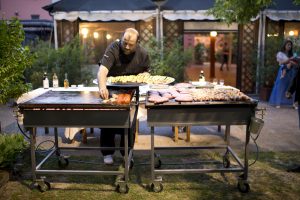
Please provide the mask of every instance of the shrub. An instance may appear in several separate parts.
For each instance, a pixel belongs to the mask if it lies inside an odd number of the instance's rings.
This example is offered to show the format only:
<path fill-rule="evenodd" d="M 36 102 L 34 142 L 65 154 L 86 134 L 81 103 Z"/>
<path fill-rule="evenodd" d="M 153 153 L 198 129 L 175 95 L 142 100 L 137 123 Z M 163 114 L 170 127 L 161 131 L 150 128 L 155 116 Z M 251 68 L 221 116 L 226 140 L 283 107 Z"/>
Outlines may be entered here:
<path fill-rule="evenodd" d="M 184 81 L 184 69 L 187 64 L 192 60 L 192 49 L 184 50 L 180 38 L 174 40 L 174 41 L 171 47 L 165 47 L 163 48 L 163 52 L 161 55 L 161 51 L 159 47 L 159 42 L 157 42 L 155 38 L 152 38 L 144 45 L 147 50 L 149 54 L 150 60 L 150 64 L 151 74 L 156 75 L 163 75 L 173 77 L 177 82 L 181 82 Z"/>
<path fill-rule="evenodd" d="M 92 72 L 84 69 L 84 65 L 87 61 L 87 59 L 84 55 L 83 47 L 80 44 L 79 37 L 77 36 L 71 41 L 62 47 L 56 50 L 48 41 L 38 41 L 35 46 L 32 47 L 32 51 L 36 54 L 37 58 L 33 64 L 32 68 L 26 71 L 26 76 L 28 81 L 32 83 L 33 88 L 37 88 L 42 86 L 43 73 L 47 72 L 50 83 L 52 82 L 53 73 L 56 73 L 58 77 L 60 86 L 63 86 L 64 74 L 67 73 L 70 84 L 81 84 L 83 83 L 88 84 L 92 82 Z"/>
<path fill-rule="evenodd" d="M 11 98 L 17 98 L 28 90 L 28 86 L 25 81 L 23 73 L 25 69 L 30 67 L 33 60 L 33 56 L 30 52 L 29 47 L 23 47 L 22 44 L 25 38 L 24 32 L 21 23 L 16 19 L 9 20 L 11 21 L 3 20 L 0 21 L 0 82 L 0 103 L 5 103 Z"/>
<path fill-rule="evenodd" d="M 16 159 L 17 155 L 21 153 L 27 148 L 28 144 L 24 139 L 24 138 L 22 135 L 18 134 L 8 134 L 10 135 L 5 134 L 1 134 L 0 137 L 0 167 L 2 168 L 6 168 L 11 166 Z"/>

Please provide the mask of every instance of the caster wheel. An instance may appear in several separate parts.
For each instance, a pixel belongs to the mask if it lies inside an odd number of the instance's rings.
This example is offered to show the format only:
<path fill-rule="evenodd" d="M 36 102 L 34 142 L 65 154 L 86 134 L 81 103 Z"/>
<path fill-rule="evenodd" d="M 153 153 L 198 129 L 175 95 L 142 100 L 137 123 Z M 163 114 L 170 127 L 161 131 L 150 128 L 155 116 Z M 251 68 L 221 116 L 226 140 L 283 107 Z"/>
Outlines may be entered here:
<path fill-rule="evenodd" d="M 155 164 L 154 168 L 155 166 L 155 169 L 157 169 L 161 168 L 162 163 L 160 159 L 156 160 Z"/>
<path fill-rule="evenodd" d="M 152 183 L 151 185 L 151 189 L 152 191 L 157 193 L 162 191 L 163 190 L 163 186 L 162 183 Z"/>
<path fill-rule="evenodd" d="M 223 159 L 223 167 L 225 168 L 229 168 L 231 163 L 230 162 L 229 158 L 226 156 L 224 156 Z"/>
<path fill-rule="evenodd" d="M 129 192 L 129 188 L 127 184 L 118 184 L 116 189 L 117 189 L 118 192 L 123 194 L 127 194 Z"/>
<path fill-rule="evenodd" d="M 58 164 L 60 168 L 66 168 L 68 166 L 69 162 L 67 158 L 59 157 Z"/>
<path fill-rule="evenodd" d="M 44 191 L 50 190 L 51 187 L 49 182 L 45 181 L 43 182 L 38 184 L 38 189 L 42 192 L 46 192 Z"/>
<path fill-rule="evenodd" d="M 248 183 L 244 182 L 241 181 L 240 183 L 239 181 L 237 186 L 239 191 L 243 193 L 248 193 L 250 190 L 250 185 Z"/>

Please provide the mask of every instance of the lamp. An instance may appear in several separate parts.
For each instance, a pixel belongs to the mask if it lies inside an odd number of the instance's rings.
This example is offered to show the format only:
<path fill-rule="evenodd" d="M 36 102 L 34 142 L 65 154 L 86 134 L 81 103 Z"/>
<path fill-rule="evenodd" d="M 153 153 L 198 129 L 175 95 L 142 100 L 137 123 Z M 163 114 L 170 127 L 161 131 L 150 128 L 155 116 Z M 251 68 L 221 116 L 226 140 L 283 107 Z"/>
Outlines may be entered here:
<path fill-rule="evenodd" d="M 99 38 L 99 33 L 98 32 L 94 32 L 93 35 L 93 36 L 95 39 Z"/>
<path fill-rule="evenodd" d="M 106 38 L 107 40 L 111 39 L 112 36 L 110 34 L 106 34 Z"/>
<path fill-rule="evenodd" d="M 81 32 L 83 36 L 83 38 L 87 38 L 88 32 L 89 32 L 88 28 L 83 28 L 82 27 Z"/>
<path fill-rule="evenodd" d="M 210 78 L 214 78 L 215 76 L 215 39 L 217 35 L 217 32 L 215 31 L 211 31 L 210 34 Z"/>
<path fill-rule="evenodd" d="M 217 35 L 217 31 L 211 31 L 210 34 L 211 37 L 216 37 Z"/>

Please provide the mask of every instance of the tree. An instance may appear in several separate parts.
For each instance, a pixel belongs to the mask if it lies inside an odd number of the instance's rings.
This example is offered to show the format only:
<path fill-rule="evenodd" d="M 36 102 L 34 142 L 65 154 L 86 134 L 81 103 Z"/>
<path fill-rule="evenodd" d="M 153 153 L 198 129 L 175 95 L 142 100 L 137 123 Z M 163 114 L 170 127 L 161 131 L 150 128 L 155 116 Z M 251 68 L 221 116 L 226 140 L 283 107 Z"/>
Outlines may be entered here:
<path fill-rule="evenodd" d="M 0 103 L 5 103 L 11 98 L 16 98 L 20 97 L 23 93 L 27 91 L 29 87 L 25 82 L 23 73 L 26 68 L 30 67 L 33 61 L 34 56 L 30 52 L 29 47 L 23 47 L 22 43 L 25 37 L 25 35 L 21 23 L 16 19 L 8 20 L 1 20 L 0 23 L 0 86 Z"/>
<path fill-rule="evenodd" d="M 217 18 L 220 19 L 229 24 L 236 22 L 240 24 L 244 24 L 250 22 L 251 18 L 255 18 L 261 10 L 272 4 L 272 0 L 216 0 L 213 8 L 211 8 L 208 12 L 208 13 L 213 15 Z M 296 5 L 300 5 L 300 0 L 295 0 L 292 2 Z"/>

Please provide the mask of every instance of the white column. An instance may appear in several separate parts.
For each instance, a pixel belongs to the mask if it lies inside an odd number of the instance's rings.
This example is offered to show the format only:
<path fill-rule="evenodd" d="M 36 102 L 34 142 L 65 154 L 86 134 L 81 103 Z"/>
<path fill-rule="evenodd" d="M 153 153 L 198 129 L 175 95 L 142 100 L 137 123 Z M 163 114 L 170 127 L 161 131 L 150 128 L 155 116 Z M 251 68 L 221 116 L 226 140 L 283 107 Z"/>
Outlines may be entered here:
<path fill-rule="evenodd" d="M 265 11 L 260 11 L 259 15 L 259 25 L 258 42 L 258 47 L 257 60 L 258 60 L 256 68 L 256 87 L 255 91 L 257 95 L 259 91 L 260 72 L 262 67 L 264 67 L 264 60 L 265 42 L 265 36 L 266 16 L 264 12 Z"/>
<path fill-rule="evenodd" d="M 58 44 L 57 31 L 57 24 L 55 18 L 54 20 L 54 39 L 55 49 L 58 49 Z"/>

